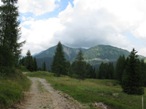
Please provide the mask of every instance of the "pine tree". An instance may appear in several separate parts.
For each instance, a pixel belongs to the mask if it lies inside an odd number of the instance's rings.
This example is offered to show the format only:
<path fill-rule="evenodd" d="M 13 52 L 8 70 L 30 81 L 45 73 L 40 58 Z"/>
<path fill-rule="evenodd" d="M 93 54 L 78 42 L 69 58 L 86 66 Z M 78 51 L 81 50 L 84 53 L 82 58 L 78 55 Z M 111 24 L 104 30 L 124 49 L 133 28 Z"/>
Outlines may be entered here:
<path fill-rule="evenodd" d="M 36 58 L 34 57 L 33 59 L 33 55 L 32 57 L 30 50 L 28 50 L 25 57 L 24 57 L 19 60 L 19 64 L 20 66 L 24 66 L 27 70 L 32 71 L 37 71 L 38 70 Z"/>
<path fill-rule="evenodd" d="M 122 82 L 122 78 L 126 65 L 126 60 L 124 55 L 122 56 L 120 56 L 117 61 L 116 66 L 116 74 L 115 75 L 117 80 L 121 83 Z"/>
<path fill-rule="evenodd" d="M 84 79 L 86 74 L 86 62 L 84 60 L 83 54 L 81 50 L 80 50 L 78 54 L 77 55 L 76 59 L 74 63 L 75 64 L 74 67 L 74 72 L 77 76 L 77 78 L 82 79 Z"/>
<path fill-rule="evenodd" d="M 141 59 L 140 64 L 140 68 L 142 76 L 142 81 L 143 79 L 144 86 L 146 86 L 146 64 L 143 59 L 142 61 Z"/>
<path fill-rule="evenodd" d="M 106 70 L 105 63 L 102 62 L 99 67 L 98 74 L 98 78 L 101 79 L 105 79 L 106 77 Z"/>
<path fill-rule="evenodd" d="M 66 71 L 67 73 L 65 74 L 69 75 L 69 73 L 71 65 L 69 61 L 66 61 Z"/>
<path fill-rule="evenodd" d="M 107 79 L 114 79 L 114 66 L 112 62 L 111 61 L 108 65 L 107 72 Z"/>
<path fill-rule="evenodd" d="M 43 62 L 42 69 L 44 71 L 46 71 L 46 64 L 47 63 Z"/>
<path fill-rule="evenodd" d="M 140 62 L 138 58 L 137 51 L 134 50 L 136 49 L 133 49 L 130 54 L 128 58 L 127 59 L 126 63 L 127 63 L 126 67 L 122 80 L 122 87 L 124 92 L 128 94 L 140 94 L 140 95 L 144 93 L 144 88 L 142 87 L 143 85 L 142 76 L 140 68 Z"/>
<path fill-rule="evenodd" d="M 37 63 L 36 58 L 33 58 L 34 67 L 34 71 L 37 71 L 38 67 L 37 68 Z"/>
<path fill-rule="evenodd" d="M 113 79 L 114 77 L 114 68 L 113 63 L 109 62 L 111 63 L 104 63 L 102 62 L 99 67 L 98 74 L 98 78 L 101 79 Z"/>
<path fill-rule="evenodd" d="M 96 78 L 96 74 L 95 69 L 93 66 L 88 63 L 86 63 L 86 67 L 84 68 L 86 68 L 85 77 L 88 78 Z"/>
<path fill-rule="evenodd" d="M 31 57 L 31 53 L 29 49 L 27 53 L 26 55 L 27 55 L 25 60 L 25 64 L 26 68 L 30 71 L 34 71 L 34 61 L 32 55 Z"/>
<path fill-rule="evenodd" d="M 19 26 L 19 23 L 17 19 L 18 15 L 18 10 L 15 4 L 17 3 L 17 0 L 0 0 L 4 3 L 0 6 L 0 67 L 2 67 L 8 69 L 7 67 L 9 67 L 9 69 L 14 68 L 18 63 L 18 59 L 21 52 L 20 47 L 21 47 L 23 43 L 18 43 L 19 37 L 20 39 L 20 35 L 19 30 L 20 30 Z M 1 68 L 0 68 L 1 70 L 3 69 Z"/>
<path fill-rule="evenodd" d="M 59 42 L 57 46 L 55 54 L 53 60 L 52 67 L 51 65 L 52 69 L 51 67 L 53 73 L 57 76 L 64 75 L 68 74 L 67 73 L 67 69 L 66 60 L 64 55 L 63 48 L 61 42 Z"/>

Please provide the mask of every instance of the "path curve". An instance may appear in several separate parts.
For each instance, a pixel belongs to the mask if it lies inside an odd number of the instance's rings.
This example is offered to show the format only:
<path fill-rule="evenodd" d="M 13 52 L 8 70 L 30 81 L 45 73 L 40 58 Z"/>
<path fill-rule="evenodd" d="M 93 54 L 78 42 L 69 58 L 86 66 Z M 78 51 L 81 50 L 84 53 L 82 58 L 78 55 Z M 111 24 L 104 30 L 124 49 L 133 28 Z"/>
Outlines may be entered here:
<path fill-rule="evenodd" d="M 52 88 L 50 84 L 44 79 L 32 77 L 29 77 L 29 78 L 32 82 L 32 84 L 30 90 L 30 91 L 25 93 L 25 97 L 24 101 L 14 107 L 14 109 L 85 109 L 82 105 L 72 98 L 66 94 L 63 94 L 63 93 Z M 12 107 L 11 109 L 13 109 Z"/>

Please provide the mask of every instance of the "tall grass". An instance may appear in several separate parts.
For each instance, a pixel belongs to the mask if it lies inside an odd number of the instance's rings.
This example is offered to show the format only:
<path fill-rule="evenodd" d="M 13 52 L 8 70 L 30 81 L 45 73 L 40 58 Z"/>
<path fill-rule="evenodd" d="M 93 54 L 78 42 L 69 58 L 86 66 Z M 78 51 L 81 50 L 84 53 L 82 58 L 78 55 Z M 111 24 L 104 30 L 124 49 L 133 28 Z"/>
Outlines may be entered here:
<path fill-rule="evenodd" d="M 142 109 L 141 104 L 141 96 L 133 95 L 128 95 L 122 92 L 122 90 L 120 86 L 116 81 L 110 80 L 103 80 L 91 79 L 87 79 L 83 81 L 68 77 L 54 77 L 52 74 L 40 72 L 34 72 L 36 73 L 31 73 L 27 75 L 40 77 L 45 78 L 46 78 L 47 81 L 52 84 L 52 85 L 55 89 L 60 90 L 68 94 L 74 98 L 75 99 L 84 104 L 86 104 L 90 106 L 93 109 L 92 104 L 96 102 L 102 102 L 108 105 L 110 108 L 115 109 Z M 144 99 L 146 100 L 146 95 L 144 95 Z M 144 104 L 146 107 L 146 102 Z"/>
<path fill-rule="evenodd" d="M 15 73 L 11 74 L 11 76 L 7 76 L 7 77 L 0 78 L 0 109 L 4 109 L 7 108 L 17 102 L 23 98 L 23 92 L 24 90 L 28 90 L 30 86 L 30 82 L 21 72 L 17 70 Z"/>

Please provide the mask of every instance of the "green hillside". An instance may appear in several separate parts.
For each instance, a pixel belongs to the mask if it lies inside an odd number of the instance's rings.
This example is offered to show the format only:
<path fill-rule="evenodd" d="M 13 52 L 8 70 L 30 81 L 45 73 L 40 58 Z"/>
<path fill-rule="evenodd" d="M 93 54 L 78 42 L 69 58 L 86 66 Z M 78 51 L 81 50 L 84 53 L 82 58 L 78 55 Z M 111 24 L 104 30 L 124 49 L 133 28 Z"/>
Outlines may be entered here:
<path fill-rule="evenodd" d="M 102 62 L 115 62 L 121 54 L 122 55 L 128 56 L 129 54 L 130 53 L 126 50 L 119 48 L 107 45 L 99 45 L 92 47 L 88 49 L 78 48 L 74 48 L 68 47 L 64 45 L 63 46 L 63 50 L 65 54 L 66 59 L 70 61 L 70 62 L 74 61 L 75 58 L 80 49 L 81 49 L 84 55 L 85 60 L 91 64 L 93 65 L 100 64 Z M 35 55 L 36 58 L 38 63 L 38 66 L 41 66 L 41 63 L 46 62 L 48 68 L 49 68 L 52 62 L 52 60 L 56 50 L 56 46 L 52 47 L 44 51 L 39 53 L 40 54 Z"/>
<path fill-rule="evenodd" d="M 78 48 L 74 48 L 68 47 L 64 45 L 63 46 L 63 50 L 67 59 L 70 61 L 74 60 L 76 56 L 80 49 L 83 51 L 85 59 L 94 59 L 98 58 L 101 59 L 108 59 L 110 61 L 115 60 L 121 55 L 125 55 L 125 56 L 129 55 L 129 52 L 126 50 L 119 48 L 108 45 L 99 45 L 92 47 L 88 49 Z M 53 47 L 52 47 L 44 51 L 39 53 L 40 54 L 35 55 L 36 58 L 52 57 L 54 56 L 56 50 L 56 46 L 55 46 Z"/>
<path fill-rule="evenodd" d="M 128 56 L 129 54 L 130 53 L 126 50 L 123 50 L 123 49 L 107 45 L 97 45 L 99 46 L 91 47 L 91 48 L 86 50 L 84 54 L 86 59 L 95 59 L 93 58 L 108 59 L 110 61 L 114 61 L 121 55 L 123 55 Z"/>
<path fill-rule="evenodd" d="M 66 59 L 70 61 L 74 60 L 75 57 L 79 51 L 79 49 L 77 48 L 71 48 L 64 45 L 63 46 L 63 50 L 65 54 Z M 40 54 L 35 55 L 36 58 L 47 58 L 45 57 L 53 58 L 54 55 L 56 50 L 56 46 L 54 46 L 46 50 L 39 53 Z M 83 51 L 86 49 L 82 49 Z"/>

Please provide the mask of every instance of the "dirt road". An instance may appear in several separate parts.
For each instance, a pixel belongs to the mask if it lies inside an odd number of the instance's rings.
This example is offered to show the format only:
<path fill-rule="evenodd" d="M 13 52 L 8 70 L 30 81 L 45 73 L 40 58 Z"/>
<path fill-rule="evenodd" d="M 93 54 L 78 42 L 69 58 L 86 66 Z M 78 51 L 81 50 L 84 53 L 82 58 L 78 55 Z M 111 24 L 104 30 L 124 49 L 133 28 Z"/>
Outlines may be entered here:
<path fill-rule="evenodd" d="M 32 81 L 32 85 L 30 91 L 25 93 L 25 100 L 21 103 L 15 106 L 13 109 L 85 109 L 81 106 L 82 105 L 67 95 L 53 89 L 50 84 L 47 83 L 45 79 L 37 78 L 28 78 Z"/>

